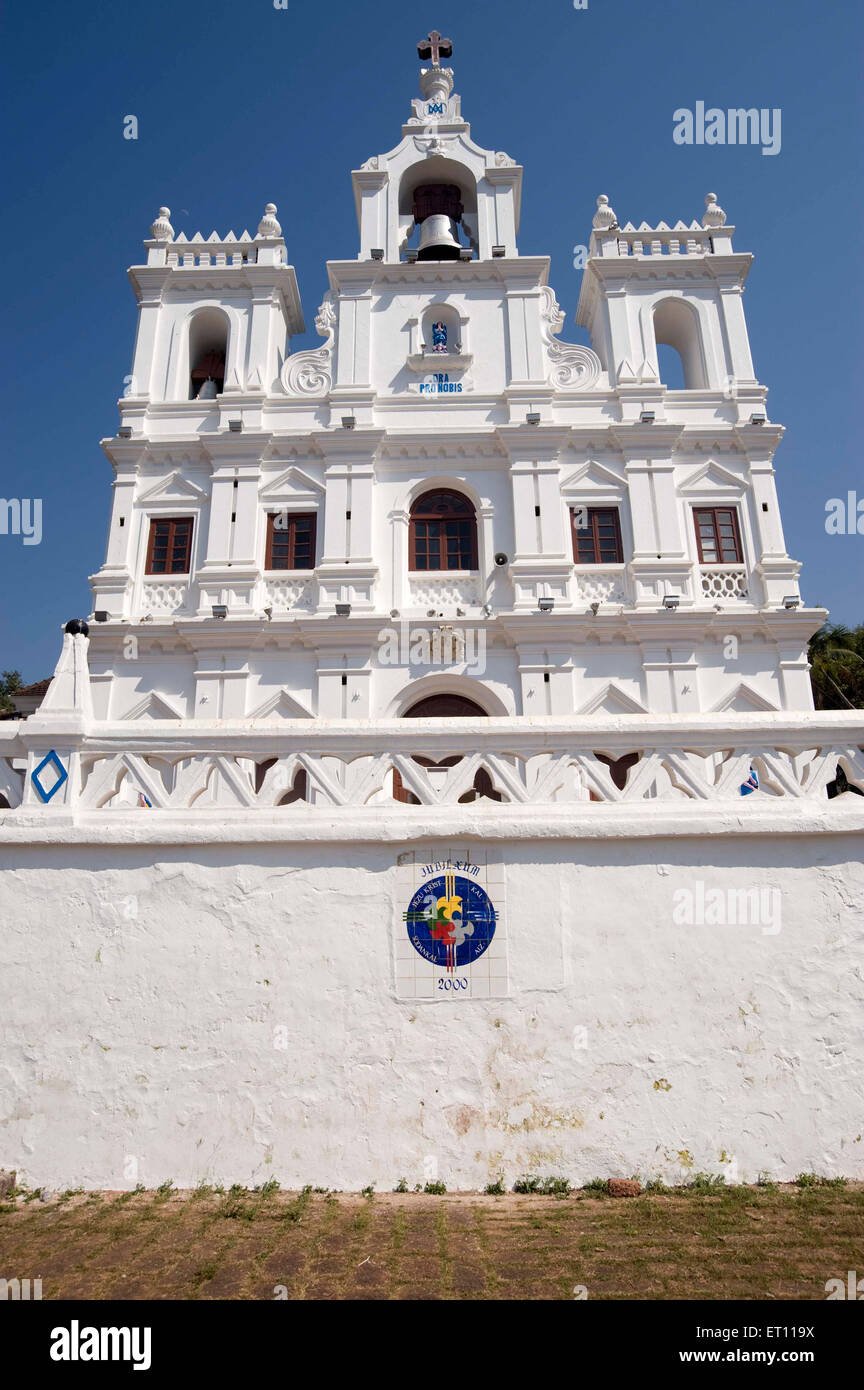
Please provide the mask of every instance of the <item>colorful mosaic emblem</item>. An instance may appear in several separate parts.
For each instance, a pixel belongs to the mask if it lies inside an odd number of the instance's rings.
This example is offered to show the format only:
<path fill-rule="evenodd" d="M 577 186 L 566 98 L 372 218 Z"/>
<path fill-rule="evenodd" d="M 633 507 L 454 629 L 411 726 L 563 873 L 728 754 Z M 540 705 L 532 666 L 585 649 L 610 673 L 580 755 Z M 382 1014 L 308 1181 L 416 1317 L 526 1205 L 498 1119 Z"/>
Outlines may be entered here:
<path fill-rule="evenodd" d="M 419 955 L 434 965 L 445 968 L 451 974 L 460 967 L 472 964 L 487 950 L 495 934 L 497 912 L 484 888 L 455 872 L 448 871 L 425 881 L 413 894 L 404 916 L 410 941 Z"/>

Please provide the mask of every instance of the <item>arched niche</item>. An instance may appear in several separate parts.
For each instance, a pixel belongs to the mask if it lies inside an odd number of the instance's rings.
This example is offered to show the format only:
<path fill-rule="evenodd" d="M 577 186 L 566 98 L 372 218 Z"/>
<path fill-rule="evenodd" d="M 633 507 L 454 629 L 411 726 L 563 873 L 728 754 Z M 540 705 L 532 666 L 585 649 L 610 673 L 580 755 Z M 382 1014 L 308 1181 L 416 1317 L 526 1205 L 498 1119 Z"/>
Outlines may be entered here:
<path fill-rule="evenodd" d="M 651 317 L 655 347 L 663 346 L 674 351 L 680 360 L 683 389 L 692 390 L 706 389 L 708 385 L 708 375 L 703 344 L 702 327 L 697 309 L 682 298 L 665 298 L 654 303 Z"/>
<path fill-rule="evenodd" d="M 436 353 L 436 324 L 443 324 L 446 335 L 446 353 L 451 354 L 461 352 L 463 348 L 463 329 L 461 316 L 454 306 L 442 301 L 435 301 L 424 309 L 421 316 L 421 347 L 434 357 Z"/>

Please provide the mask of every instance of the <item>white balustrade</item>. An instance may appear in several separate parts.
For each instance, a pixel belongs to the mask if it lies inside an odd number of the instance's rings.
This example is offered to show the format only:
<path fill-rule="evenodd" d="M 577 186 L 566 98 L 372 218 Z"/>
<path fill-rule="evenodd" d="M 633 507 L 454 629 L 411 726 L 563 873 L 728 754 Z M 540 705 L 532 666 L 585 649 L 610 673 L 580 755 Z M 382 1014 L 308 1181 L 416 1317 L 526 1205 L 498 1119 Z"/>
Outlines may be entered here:
<path fill-rule="evenodd" d="M 864 792 L 864 718 L 859 711 L 768 714 L 661 715 L 364 721 L 285 720 L 275 733 L 249 721 L 187 724 L 168 728 L 139 721 L 92 721 L 89 733 L 73 735 L 58 730 L 54 743 L 69 771 L 72 805 L 78 813 L 139 807 L 141 793 L 156 811 L 272 810 L 305 772 L 307 809 L 349 807 L 367 811 L 373 819 L 382 804 L 393 805 L 393 770 L 423 806 L 455 805 L 473 789 L 478 773 L 485 772 L 502 802 L 537 808 L 556 803 L 732 802 L 746 815 L 748 807 L 765 801 L 814 799 L 828 807 L 827 787 L 841 768 L 849 784 Z M 14 765 L 34 738 L 30 771 L 44 755 L 45 730 L 12 721 L 0 726 L 0 791 L 13 808 L 26 787 Z M 473 811 L 494 815 L 501 802 L 478 800 Z M 752 770 L 758 775 L 758 792 L 741 797 Z M 28 794 L 24 801 L 28 812 L 51 812 Z M 419 757 L 438 765 L 428 769 L 415 759 Z"/>

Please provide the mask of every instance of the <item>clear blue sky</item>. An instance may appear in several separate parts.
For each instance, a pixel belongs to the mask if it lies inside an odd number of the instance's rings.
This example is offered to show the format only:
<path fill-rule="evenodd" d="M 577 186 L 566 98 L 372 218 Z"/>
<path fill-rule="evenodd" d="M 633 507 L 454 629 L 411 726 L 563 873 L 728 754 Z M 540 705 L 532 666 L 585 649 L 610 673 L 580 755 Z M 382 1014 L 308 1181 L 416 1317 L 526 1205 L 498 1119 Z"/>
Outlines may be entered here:
<path fill-rule="evenodd" d="M 850 624 L 863 620 L 864 535 L 827 536 L 825 501 L 854 489 L 864 498 L 862 439 L 861 264 L 864 247 L 859 151 L 861 136 L 861 6 L 800 0 L 728 0 L 711 6 L 688 0 L 591 0 L 583 12 L 566 0 L 498 4 L 290 2 L 286 11 L 265 0 L 79 5 L 11 0 L 5 18 L 4 144 L 6 320 L 2 343 L 6 409 L 0 495 L 44 499 L 43 541 L 36 547 L 0 534 L 0 669 L 18 668 L 28 683 L 52 672 L 64 619 L 91 611 L 87 578 L 103 561 L 112 475 L 97 440 L 112 435 L 134 341 L 135 305 L 124 271 L 142 258 L 141 243 L 160 204 L 170 205 L 175 231 L 254 230 L 266 201 L 275 201 L 302 295 L 310 345 L 319 345 L 311 323 L 326 286 L 325 260 L 356 256 L 357 236 L 349 169 L 396 144 L 417 88 L 416 42 L 433 26 L 454 39 L 456 87 L 479 143 L 507 151 L 526 167 L 519 250 L 553 257 L 551 280 L 569 322 L 562 338 L 580 339 L 572 323 L 582 275 L 572 266 L 574 245 L 587 242 L 596 194 L 606 192 L 622 223 L 700 218 L 705 191 L 714 190 L 737 230 L 735 246 L 757 255 L 744 298 L 757 373 L 770 388 L 769 415 L 789 428 L 776 462 L 787 544 L 803 567 L 803 595 Z M 752 147 L 678 147 L 672 140 L 673 110 L 706 106 L 782 108 L 782 150 L 773 158 Z M 127 113 L 139 118 L 138 141 L 121 136 Z"/>

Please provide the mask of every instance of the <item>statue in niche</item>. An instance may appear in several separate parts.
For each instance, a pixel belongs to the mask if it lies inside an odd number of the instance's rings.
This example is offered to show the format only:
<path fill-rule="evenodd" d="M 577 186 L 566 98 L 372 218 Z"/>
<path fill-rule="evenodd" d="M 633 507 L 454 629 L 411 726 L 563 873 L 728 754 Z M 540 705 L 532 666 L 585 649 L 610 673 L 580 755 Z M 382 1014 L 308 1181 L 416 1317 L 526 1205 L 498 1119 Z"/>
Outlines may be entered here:
<path fill-rule="evenodd" d="M 432 324 L 433 353 L 447 353 L 447 341 L 448 335 L 446 326 L 443 321 L 438 321 Z"/>

